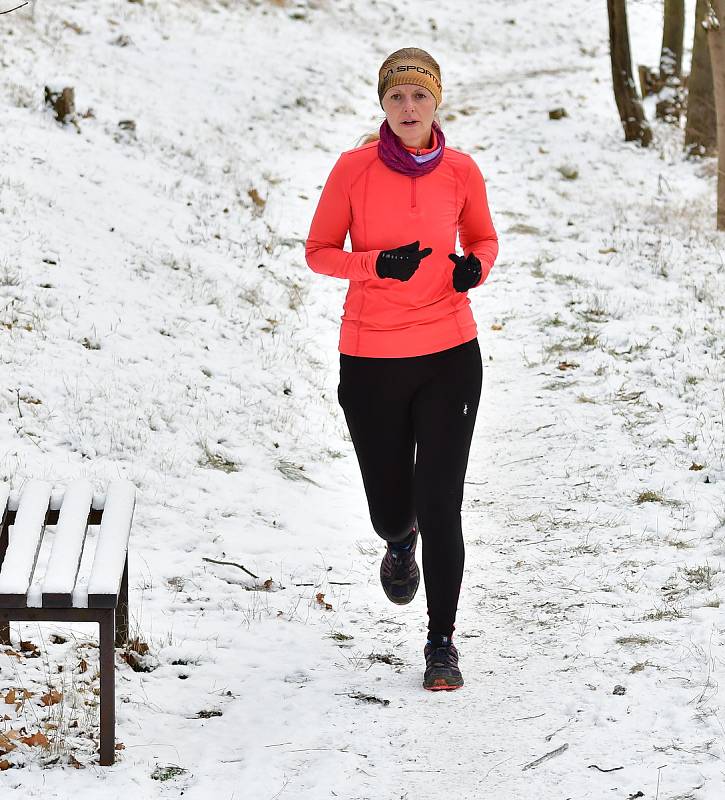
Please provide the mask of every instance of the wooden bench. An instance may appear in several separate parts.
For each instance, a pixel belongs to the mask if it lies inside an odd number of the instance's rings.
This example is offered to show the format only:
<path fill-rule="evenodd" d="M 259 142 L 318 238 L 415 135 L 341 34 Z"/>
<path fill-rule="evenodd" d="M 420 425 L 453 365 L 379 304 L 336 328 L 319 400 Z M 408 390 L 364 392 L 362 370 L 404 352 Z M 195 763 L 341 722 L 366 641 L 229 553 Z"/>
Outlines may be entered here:
<path fill-rule="evenodd" d="M 135 486 L 128 480 L 112 480 L 105 495 L 94 495 L 92 485 L 86 479 L 74 482 L 60 495 L 53 492 L 51 483 L 39 480 L 30 480 L 25 483 L 19 496 L 11 492 L 8 483 L 0 483 L 0 644 L 10 644 L 10 621 L 98 622 L 100 630 L 100 765 L 113 764 L 115 753 L 115 647 L 122 647 L 128 640 L 128 544 L 135 503 Z M 84 549 L 92 538 L 86 535 L 89 525 L 100 525 L 87 584 L 78 580 Z M 47 525 L 55 526 L 52 548 L 42 580 L 34 575 Z"/>

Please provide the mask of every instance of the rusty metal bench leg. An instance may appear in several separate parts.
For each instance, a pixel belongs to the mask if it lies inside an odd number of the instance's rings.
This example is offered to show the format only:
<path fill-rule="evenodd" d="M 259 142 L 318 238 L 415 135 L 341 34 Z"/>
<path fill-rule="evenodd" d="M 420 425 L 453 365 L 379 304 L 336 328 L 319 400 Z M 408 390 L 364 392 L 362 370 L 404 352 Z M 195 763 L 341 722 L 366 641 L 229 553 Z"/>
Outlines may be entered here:
<path fill-rule="evenodd" d="M 7 622 L 0 622 L 0 645 L 11 645 L 10 636 L 10 625 L 9 621 Z"/>
<path fill-rule="evenodd" d="M 114 763 L 115 749 L 115 609 L 109 609 L 102 617 L 99 623 L 100 631 L 99 641 L 100 646 L 100 765 L 107 766 Z"/>
<path fill-rule="evenodd" d="M 128 641 L 129 618 L 128 607 L 128 555 L 126 555 L 125 563 L 121 583 L 116 614 L 116 632 L 115 643 L 116 647 L 124 647 Z"/>

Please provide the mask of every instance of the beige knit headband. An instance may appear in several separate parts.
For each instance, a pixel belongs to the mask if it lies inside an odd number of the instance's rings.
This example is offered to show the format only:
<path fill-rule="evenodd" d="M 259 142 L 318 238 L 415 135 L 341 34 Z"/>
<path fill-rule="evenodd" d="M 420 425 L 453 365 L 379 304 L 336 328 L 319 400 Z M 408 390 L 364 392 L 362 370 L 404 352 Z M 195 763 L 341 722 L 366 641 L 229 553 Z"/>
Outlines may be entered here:
<path fill-rule="evenodd" d="M 403 84 L 412 84 L 421 86 L 429 90 L 436 100 L 436 107 L 440 104 L 442 97 L 442 86 L 439 74 L 423 63 L 414 58 L 407 58 L 389 64 L 379 71 L 378 92 L 381 108 L 383 97 L 389 88 Z"/>

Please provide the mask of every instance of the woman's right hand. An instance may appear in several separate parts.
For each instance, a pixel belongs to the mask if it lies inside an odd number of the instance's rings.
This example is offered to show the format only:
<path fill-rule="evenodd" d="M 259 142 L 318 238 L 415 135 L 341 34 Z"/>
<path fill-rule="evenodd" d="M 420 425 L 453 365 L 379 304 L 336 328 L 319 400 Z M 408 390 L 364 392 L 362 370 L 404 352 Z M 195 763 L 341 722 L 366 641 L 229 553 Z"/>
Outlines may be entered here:
<path fill-rule="evenodd" d="M 421 260 L 432 253 L 432 248 L 419 249 L 420 241 L 415 242 L 392 249 L 380 251 L 376 263 L 376 272 L 380 278 L 392 278 L 403 281 L 409 280 L 418 268 Z"/>

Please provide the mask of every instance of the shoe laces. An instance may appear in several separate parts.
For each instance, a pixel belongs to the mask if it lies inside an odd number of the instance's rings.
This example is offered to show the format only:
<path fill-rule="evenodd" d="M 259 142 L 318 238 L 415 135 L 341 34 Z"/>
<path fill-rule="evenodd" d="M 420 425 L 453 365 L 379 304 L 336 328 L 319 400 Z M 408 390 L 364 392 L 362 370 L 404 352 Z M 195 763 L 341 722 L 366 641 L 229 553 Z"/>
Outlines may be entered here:
<path fill-rule="evenodd" d="M 435 647 L 431 645 L 427 646 L 428 651 L 426 655 L 426 661 L 428 666 L 458 667 L 458 653 L 454 644 L 451 642 L 448 644 Z"/>
<path fill-rule="evenodd" d="M 386 560 L 386 571 L 393 579 L 410 578 L 415 571 L 415 556 L 413 547 L 407 550 L 398 550 L 388 547 L 388 557 Z"/>

